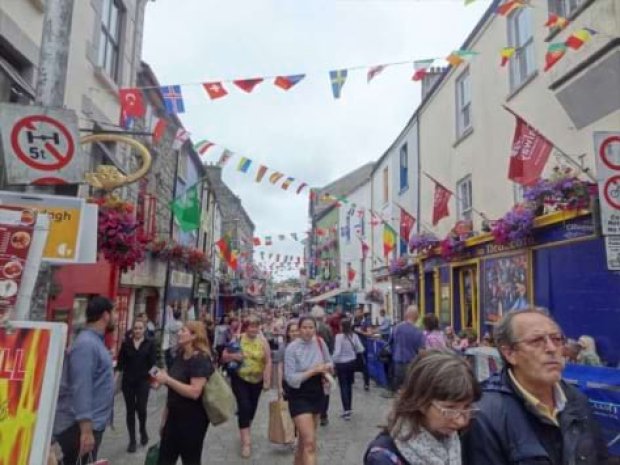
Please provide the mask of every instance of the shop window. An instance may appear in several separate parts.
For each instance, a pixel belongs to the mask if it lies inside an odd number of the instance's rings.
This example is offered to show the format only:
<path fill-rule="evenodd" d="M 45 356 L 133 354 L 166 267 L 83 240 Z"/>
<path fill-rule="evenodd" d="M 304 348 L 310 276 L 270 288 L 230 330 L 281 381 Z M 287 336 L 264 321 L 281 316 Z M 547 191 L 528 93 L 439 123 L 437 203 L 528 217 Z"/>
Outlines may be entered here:
<path fill-rule="evenodd" d="M 120 61 L 120 49 L 122 25 L 124 13 L 123 8 L 119 0 L 103 0 L 102 9 L 101 28 L 99 42 L 98 65 L 116 82 L 120 81 L 119 65 Z"/>
<path fill-rule="evenodd" d="M 456 128 L 457 138 L 461 138 L 472 128 L 471 105 L 471 93 L 470 72 L 468 67 L 459 77 L 456 82 Z"/>
<path fill-rule="evenodd" d="M 510 85 L 511 91 L 516 90 L 536 72 L 533 29 L 532 8 L 519 8 L 512 13 L 508 19 L 508 26 L 509 46 L 515 48 L 515 52 L 510 61 Z"/>
<path fill-rule="evenodd" d="M 473 209 L 472 196 L 472 184 L 471 175 L 470 175 L 460 180 L 457 184 L 457 203 L 458 209 L 457 213 L 460 220 L 471 221 Z"/>
<path fill-rule="evenodd" d="M 399 162 L 400 168 L 399 172 L 400 178 L 400 192 L 403 192 L 408 189 L 408 147 L 406 143 L 400 147 Z"/>
<path fill-rule="evenodd" d="M 513 187 L 513 192 L 514 204 L 518 204 L 523 202 L 524 198 L 524 186 L 520 184 L 514 182 Z"/>

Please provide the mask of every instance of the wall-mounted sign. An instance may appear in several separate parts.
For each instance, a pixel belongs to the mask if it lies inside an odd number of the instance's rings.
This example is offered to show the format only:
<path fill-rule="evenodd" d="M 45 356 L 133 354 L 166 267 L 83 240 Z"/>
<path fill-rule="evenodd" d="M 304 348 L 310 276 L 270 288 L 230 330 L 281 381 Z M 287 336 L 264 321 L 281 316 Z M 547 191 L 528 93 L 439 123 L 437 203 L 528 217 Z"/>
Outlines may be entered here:
<path fill-rule="evenodd" d="M 616 271 L 620 271 L 620 235 L 613 236 L 606 236 L 605 240 L 607 263 L 608 270 Z"/>
<path fill-rule="evenodd" d="M 594 132 L 594 144 L 600 203 L 601 225 L 603 235 L 620 235 L 620 132 Z"/>
<path fill-rule="evenodd" d="M 83 182 L 86 168 L 85 158 L 81 156 L 76 113 L 70 110 L 27 105 L 10 104 L 2 103 L 0 107 L 0 131 L 1 141 L 0 148 L 5 162 L 7 182 L 10 185 L 20 185 L 37 184 L 41 185 L 60 184 L 74 184 Z"/>
<path fill-rule="evenodd" d="M 170 284 L 172 287 L 191 288 L 193 287 L 193 276 L 192 274 L 176 270 L 172 270 L 170 278 Z"/>

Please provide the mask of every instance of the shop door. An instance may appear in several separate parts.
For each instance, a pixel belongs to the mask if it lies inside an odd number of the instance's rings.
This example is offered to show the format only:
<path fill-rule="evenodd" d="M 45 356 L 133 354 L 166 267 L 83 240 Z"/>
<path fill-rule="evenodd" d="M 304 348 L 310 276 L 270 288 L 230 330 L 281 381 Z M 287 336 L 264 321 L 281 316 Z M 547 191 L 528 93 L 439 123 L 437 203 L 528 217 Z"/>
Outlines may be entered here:
<path fill-rule="evenodd" d="M 436 271 L 432 271 L 424 273 L 424 309 L 422 309 L 424 314 L 431 313 L 435 313 L 436 303 L 436 281 L 435 276 L 437 273 Z"/>
<path fill-rule="evenodd" d="M 478 334 L 479 328 L 479 300 L 478 277 L 477 267 L 473 265 L 458 268 L 456 273 L 458 281 L 457 282 L 459 293 L 459 297 L 457 301 L 458 307 L 454 309 L 460 313 L 461 329 L 474 329 Z"/>

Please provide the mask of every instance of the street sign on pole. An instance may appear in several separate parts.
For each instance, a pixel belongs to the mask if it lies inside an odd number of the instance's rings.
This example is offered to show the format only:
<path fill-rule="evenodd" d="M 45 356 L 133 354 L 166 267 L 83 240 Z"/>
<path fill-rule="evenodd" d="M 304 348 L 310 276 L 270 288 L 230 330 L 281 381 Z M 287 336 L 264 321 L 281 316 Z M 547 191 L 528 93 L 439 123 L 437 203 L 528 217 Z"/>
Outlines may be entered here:
<path fill-rule="evenodd" d="M 598 185 L 600 202 L 601 224 L 603 235 L 620 235 L 620 132 L 594 132 L 594 145 L 596 161 Z"/>
<path fill-rule="evenodd" d="M 608 270 L 615 271 L 620 271 L 620 234 L 615 236 L 609 236 L 605 237 L 605 244 Z"/>
<path fill-rule="evenodd" d="M 0 148 L 6 169 L 6 180 L 8 185 L 40 185 L 73 184 L 83 182 L 86 169 L 85 159 L 81 155 L 78 131 L 77 114 L 73 111 L 64 109 L 1 103 L 0 108 Z"/>

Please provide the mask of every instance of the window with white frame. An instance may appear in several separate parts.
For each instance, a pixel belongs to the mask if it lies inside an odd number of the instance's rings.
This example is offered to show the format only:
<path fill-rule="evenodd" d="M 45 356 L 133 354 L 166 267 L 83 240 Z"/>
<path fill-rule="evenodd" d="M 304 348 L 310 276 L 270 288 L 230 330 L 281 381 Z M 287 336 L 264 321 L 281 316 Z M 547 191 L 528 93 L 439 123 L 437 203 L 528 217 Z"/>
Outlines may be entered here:
<path fill-rule="evenodd" d="M 460 220 L 471 221 L 473 208 L 472 199 L 472 186 L 471 175 L 469 175 L 457 182 L 457 194 L 458 198 L 457 201 L 458 209 L 457 213 Z"/>
<path fill-rule="evenodd" d="M 118 82 L 120 77 L 119 69 L 120 53 L 121 31 L 124 10 L 119 0 L 102 0 L 101 34 L 99 40 L 99 46 L 98 63 L 113 80 Z"/>
<path fill-rule="evenodd" d="M 408 147 L 406 143 L 401 146 L 399 154 L 399 162 L 400 170 L 399 168 L 400 184 L 400 192 L 407 190 L 408 186 Z"/>
<path fill-rule="evenodd" d="M 524 186 L 520 184 L 514 182 L 513 187 L 513 192 L 514 204 L 518 204 L 523 202 L 524 198 Z"/>
<path fill-rule="evenodd" d="M 568 18 L 581 8 L 588 0 L 548 0 L 548 7 L 550 13 L 554 13 L 560 16 Z"/>
<path fill-rule="evenodd" d="M 470 72 L 468 67 L 459 77 L 456 82 L 456 120 L 457 138 L 459 138 L 465 134 L 472 126 L 471 111 L 471 93 Z"/>
<path fill-rule="evenodd" d="M 515 52 L 510 61 L 510 87 L 513 91 L 520 86 L 534 73 L 536 69 L 534 47 L 533 22 L 533 17 L 532 8 L 519 8 L 510 15 L 507 22 L 508 26 L 509 46 L 515 48 Z"/>

